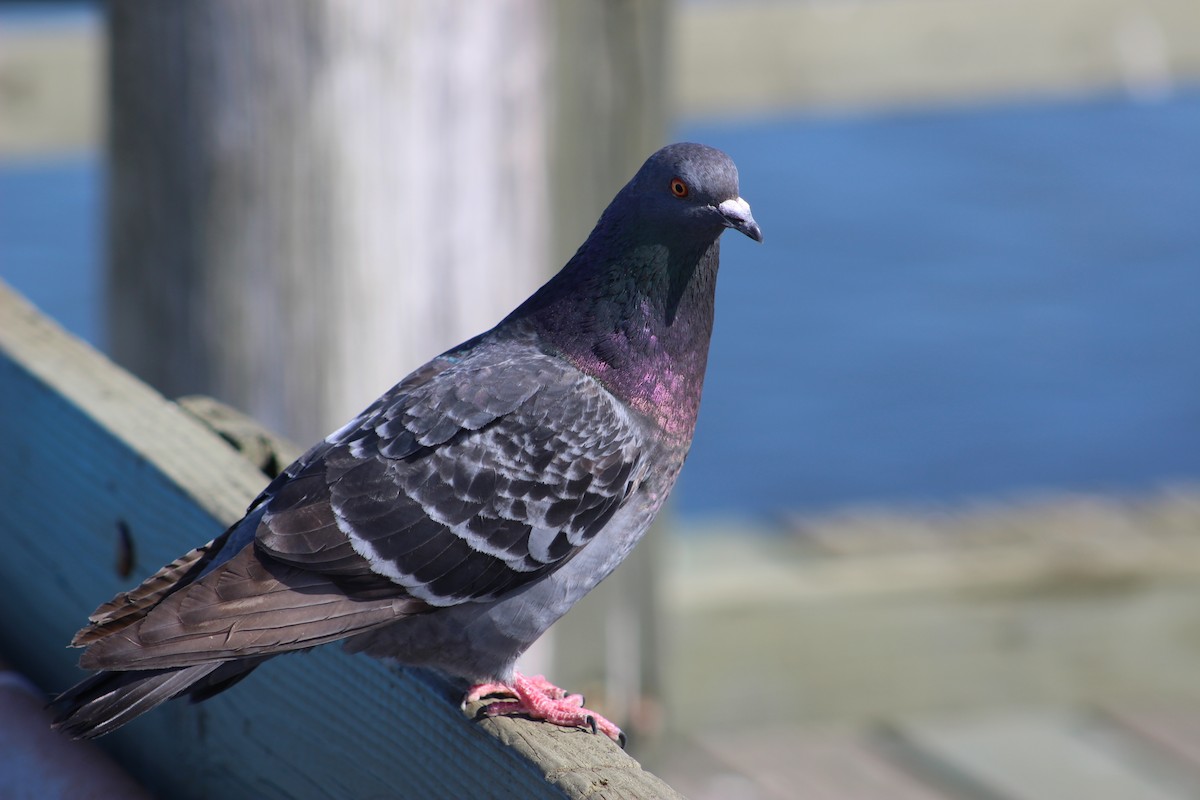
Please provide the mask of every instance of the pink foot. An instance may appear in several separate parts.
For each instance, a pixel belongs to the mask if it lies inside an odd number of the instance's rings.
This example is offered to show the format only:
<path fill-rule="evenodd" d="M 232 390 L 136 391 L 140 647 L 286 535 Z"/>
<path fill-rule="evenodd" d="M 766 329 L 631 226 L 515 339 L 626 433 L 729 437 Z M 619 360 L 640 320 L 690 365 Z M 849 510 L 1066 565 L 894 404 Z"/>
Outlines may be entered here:
<path fill-rule="evenodd" d="M 583 707 L 584 699 L 580 694 L 570 694 L 552 684 L 542 675 L 528 676 L 515 672 L 513 684 L 488 683 L 478 684 L 470 688 L 464 700 L 464 705 L 494 694 L 506 695 L 514 699 L 503 699 L 494 701 L 480 710 L 480 714 L 491 716 L 524 714 L 534 719 L 565 727 L 580 727 L 605 734 L 624 747 L 625 737 L 618 727 L 602 716 Z"/>

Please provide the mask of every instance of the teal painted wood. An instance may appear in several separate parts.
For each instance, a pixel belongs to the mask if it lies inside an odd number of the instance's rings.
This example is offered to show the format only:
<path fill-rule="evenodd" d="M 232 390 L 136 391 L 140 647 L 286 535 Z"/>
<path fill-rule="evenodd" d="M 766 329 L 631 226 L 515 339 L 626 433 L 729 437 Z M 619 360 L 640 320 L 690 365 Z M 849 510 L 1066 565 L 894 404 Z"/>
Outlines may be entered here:
<path fill-rule="evenodd" d="M 63 689 L 82 676 L 66 643 L 95 606 L 197 544 L 210 539 L 238 516 L 266 480 L 231 447 L 192 417 L 57 328 L 0 284 L 0 531 L 5 557 L 0 562 L 0 653 L 48 691 Z M 462 714 L 452 691 L 437 680 L 393 671 L 380 663 L 329 647 L 268 663 L 237 688 L 204 704 L 169 703 L 100 742 L 153 792 L 174 798 L 264 798 L 667 797 L 678 796 L 603 737 L 519 720 L 471 722 Z M 133 541 L 136 564 L 131 576 L 118 575 L 120 529 L 125 528 Z"/>

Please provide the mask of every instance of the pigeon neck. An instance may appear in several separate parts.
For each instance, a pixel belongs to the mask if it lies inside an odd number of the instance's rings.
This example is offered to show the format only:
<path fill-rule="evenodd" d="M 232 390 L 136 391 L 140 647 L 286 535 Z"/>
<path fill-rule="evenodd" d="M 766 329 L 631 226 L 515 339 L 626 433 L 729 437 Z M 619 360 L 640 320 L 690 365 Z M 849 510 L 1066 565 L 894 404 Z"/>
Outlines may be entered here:
<path fill-rule="evenodd" d="M 527 302 L 523 309 L 544 340 L 585 373 L 591 375 L 636 410 L 654 419 L 668 434 L 690 440 L 698 412 L 714 315 L 714 292 L 719 260 L 719 231 L 710 239 L 691 245 L 644 244 L 627 248 L 622 256 L 599 262 L 590 257 L 589 240 L 566 267 Z"/>

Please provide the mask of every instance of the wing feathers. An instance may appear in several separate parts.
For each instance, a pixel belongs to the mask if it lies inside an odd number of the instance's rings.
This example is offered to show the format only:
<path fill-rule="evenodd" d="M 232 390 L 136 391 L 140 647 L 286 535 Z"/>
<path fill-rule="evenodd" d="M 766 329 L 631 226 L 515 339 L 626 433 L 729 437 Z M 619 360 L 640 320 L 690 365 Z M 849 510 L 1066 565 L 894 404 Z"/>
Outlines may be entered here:
<path fill-rule="evenodd" d="M 343 429 L 334 443 L 296 473 L 306 487 L 291 494 L 285 488 L 270 499 L 258 539 L 265 552 L 291 565 L 321 572 L 383 576 L 435 606 L 483 600 L 532 580 L 565 562 L 597 532 L 628 496 L 627 479 L 642 458 L 641 429 L 600 385 L 563 362 L 538 353 L 525 354 L 471 373 L 472 383 L 456 384 L 453 367 L 437 374 L 430 385 L 401 385 L 359 419 L 357 427 Z M 313 486 L 325 487 L 320 514 L 292 503 L 297 494 L 311 502 Z M 423 446 L 415 453 L 406 445 L 393 451 L 388 442 L 411 436 Z M 545 530 L 536 546 L 529 541 L 534 529 Z M 357 563 L 344 549 L 347 542 L 361 558 Z M 292 521 L 291 515 L 306 515 L 306 522 Z"/>
<path fill-rule="evenodd" d="M 271 654 L 318 645 L 397 620 L 429 608 L 422 602 L 401 596 L 366 599 L 350 596 L 329 577 L 261 559 L 253 547 L 248 547 L 219 570 L 169 596 L 152 613 L 117 634 L 92 643 L 80 662 L 87 669 L 149 669 L 186 667 L 219 660 Z"/>
<path fill-rule="evenodd" d="M 184 556 L 133 590 L 98 609 L 90 626 L 75 641 L 89 645 L 81 664 L 90 669 L 179 669 L 230 659 L 261 658 L 283 651 L 305 648 L 388 624 L 435 607 L 495 598 L 555 569 L 584 547 L 630 495 L 630 477 L 643 461 L 643 426 L 595 381 L 561 360 L 524 347 L 501 359 L 492 348 L 436 360 L 393 389 L 354 421 L 308 452 L 266 489 L 240 530 L 248 545 L 237 551 L 228 536 Z"/>

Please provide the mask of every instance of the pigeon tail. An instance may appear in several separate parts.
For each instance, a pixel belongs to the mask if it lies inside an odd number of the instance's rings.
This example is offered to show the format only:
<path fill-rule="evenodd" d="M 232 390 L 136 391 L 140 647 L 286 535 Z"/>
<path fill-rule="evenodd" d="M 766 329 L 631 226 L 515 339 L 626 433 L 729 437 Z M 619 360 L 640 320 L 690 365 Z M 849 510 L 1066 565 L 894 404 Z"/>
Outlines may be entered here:
<path fill-rule="evenodd" d="M 230 687 L 248 675 L 263 659 L 249 659 L 235 662 L 211 662 L 177 670 L 139 670 L 124 672 L 103 671 L 96 673 L 60 695 L 49 706 L 58 712 L 52 726 L 75 738 L 88 739 L 104 735 L 124 725 L 168 700 L 187 694 L 195 701 L 206 699 Z"/>

